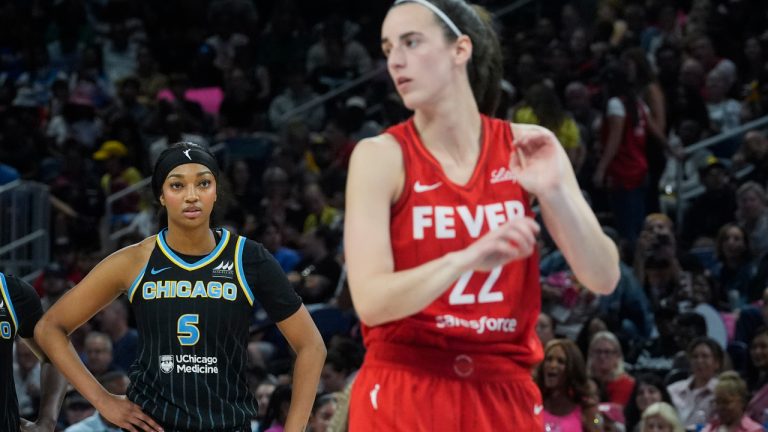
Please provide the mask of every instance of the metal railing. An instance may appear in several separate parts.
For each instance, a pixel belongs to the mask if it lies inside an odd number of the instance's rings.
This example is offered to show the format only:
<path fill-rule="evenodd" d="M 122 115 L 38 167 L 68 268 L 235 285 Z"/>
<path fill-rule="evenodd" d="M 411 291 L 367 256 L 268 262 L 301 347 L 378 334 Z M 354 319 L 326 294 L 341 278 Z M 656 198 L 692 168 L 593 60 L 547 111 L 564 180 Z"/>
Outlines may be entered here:
<path fill-rule="evenodd" d="M 677 160 L 677 167 L 675 189 L 677 196 L 675 207 L 675 214 L 677 227 L 681 227 L 683 222 L 684 214 L 687 202 L 704 193 L 704 187 L 700 186 L 688 191 L 682 192 L 683 179 L 686 160 L 698 151 L 705 149 L 732 138 L 738 137 L 752 130 L 768 126 L 768 115 L 744 124 L 739 127 L 705 139 L 694 144 L 684 149 L 684 158 L 681 160 Z M 748 174 L 751 170 L 751 167 L 747 167 L 733 174 L 738 178 Z"/>
<path fill-rule="evenodd" d="M 46 185 L 34 182 L 18 180 L 0 187 L 0 269 L 5 273 L 16 275 L 29 282 L 35 278 L 50 261 L 50 200 L 49 190 Z"/>

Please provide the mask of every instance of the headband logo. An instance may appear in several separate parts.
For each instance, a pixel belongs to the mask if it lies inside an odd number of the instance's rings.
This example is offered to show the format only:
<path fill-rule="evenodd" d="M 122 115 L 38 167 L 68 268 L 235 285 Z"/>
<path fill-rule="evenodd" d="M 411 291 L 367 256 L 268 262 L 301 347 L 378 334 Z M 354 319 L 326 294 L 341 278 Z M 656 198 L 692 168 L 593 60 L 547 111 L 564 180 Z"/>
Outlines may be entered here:
<path fill-rule="evenodd" d="M 188 150 L 184 150 L 183 152 L 187 158 L 191 161 L 192 159 L 190 155 L 189 156 L 189 152 L 193 149 L 186 149 Z"/>

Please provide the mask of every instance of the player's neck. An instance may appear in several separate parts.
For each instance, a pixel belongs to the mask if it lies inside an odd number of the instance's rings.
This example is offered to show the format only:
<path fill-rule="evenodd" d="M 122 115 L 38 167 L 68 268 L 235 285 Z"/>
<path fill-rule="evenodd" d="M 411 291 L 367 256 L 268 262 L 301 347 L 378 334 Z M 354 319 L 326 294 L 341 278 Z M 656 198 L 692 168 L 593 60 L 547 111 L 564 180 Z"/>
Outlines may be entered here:
<path fill-rule="evenodd" d="M 185 255 L 199 256 L 208 254 L 216 247 L 216 240 L 211 229 L 207 226 L 190 229 L 177 227 L 170 224 L 165 235 L 165 240 L 169 247 L 175 251 Z"/>
<path fill-rule="evenodd" d="M 455 95 L 445 97 L 435 104 L 429 107 L 417 110 L 414 116 L 414 121 L 424 146 L 432 151 L 446 154 L 458 161 L 464 160 L 466 157 L 475 158 L 479 152 L 480 137 L 482 132 L 480 115 L 470 89 L 468 88 L 464 91 L 458 90 Z"/>

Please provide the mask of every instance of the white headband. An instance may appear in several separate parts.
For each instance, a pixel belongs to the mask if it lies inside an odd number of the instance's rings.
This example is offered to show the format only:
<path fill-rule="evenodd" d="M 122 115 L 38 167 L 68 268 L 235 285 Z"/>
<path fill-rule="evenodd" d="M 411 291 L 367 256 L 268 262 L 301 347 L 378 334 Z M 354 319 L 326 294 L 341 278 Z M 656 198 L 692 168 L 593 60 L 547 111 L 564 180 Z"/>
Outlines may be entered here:
<path fill-rule="evenodd" d="M 462 33 L 452 20 L 441 10 L 433 4 L 425 0 L 396 0 L 394 5 L 397 5 L 410 2 L 419 4 L 429 9 L 443 21 L 458 38 Z"/>

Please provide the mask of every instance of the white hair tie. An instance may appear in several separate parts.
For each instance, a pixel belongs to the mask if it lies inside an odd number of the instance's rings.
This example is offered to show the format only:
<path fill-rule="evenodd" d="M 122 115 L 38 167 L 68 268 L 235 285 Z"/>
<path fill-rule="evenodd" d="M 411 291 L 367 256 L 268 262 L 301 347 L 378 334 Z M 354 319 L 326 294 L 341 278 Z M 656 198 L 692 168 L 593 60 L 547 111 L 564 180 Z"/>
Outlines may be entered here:
<path fill-rule="evenodd" d="M 394 5 L 397 5 L 410 2 L 419 4 L 429 9 L 443 21 L 457 37 L 461 36 L 463 34 L 455 24 L 443 11 L 433 4 L 425 0 L 396 0 Z"/>

